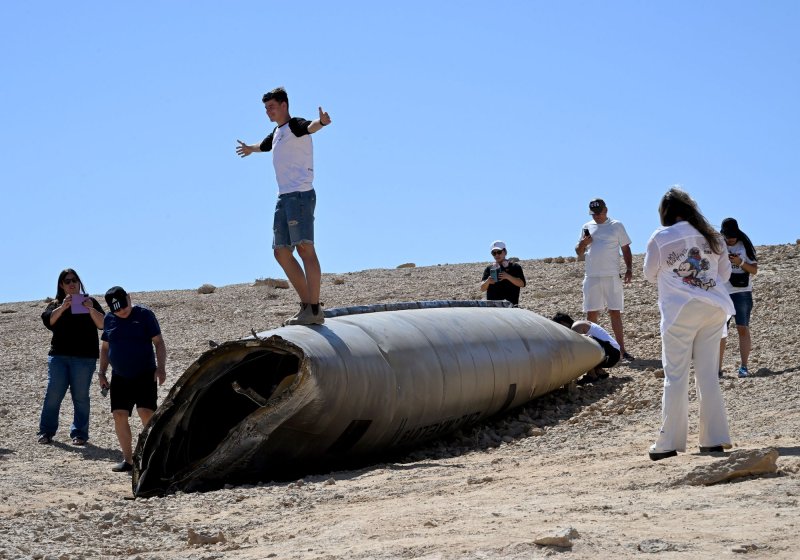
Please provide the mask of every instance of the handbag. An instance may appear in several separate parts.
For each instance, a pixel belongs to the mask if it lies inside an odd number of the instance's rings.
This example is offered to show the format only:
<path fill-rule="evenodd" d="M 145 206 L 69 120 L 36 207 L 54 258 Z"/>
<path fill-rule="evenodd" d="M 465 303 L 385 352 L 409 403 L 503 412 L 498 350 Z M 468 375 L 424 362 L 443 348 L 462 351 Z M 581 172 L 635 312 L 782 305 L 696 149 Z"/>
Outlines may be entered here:
<path fill-rule="evenodd" d="M 729 280 L 730 284 L 734 287 L 741 288 L 749 286 L 749 272 L 742 272 L 740 273 L 732 273 Z"/>

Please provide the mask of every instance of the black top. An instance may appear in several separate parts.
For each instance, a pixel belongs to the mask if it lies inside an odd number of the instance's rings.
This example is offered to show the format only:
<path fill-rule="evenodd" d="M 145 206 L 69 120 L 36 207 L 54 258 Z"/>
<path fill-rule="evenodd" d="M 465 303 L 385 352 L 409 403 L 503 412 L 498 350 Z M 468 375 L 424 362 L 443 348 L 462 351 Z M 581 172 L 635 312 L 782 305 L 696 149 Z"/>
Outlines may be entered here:
<path fill-rule="evenodd" d="M 506 300 L 518 306 L 520 289 L 508 280 L 503 280 L 488 286 L 487 295 L 487 300 Z M 501 270 L 523 281 L 523 287 L 526 283 L 522 267 L 517 263 L 507 263 L 506 266 L 501 265 Z M 482 281 L 485 281 L 490 275 L 491 264 L 484 271 Z"/>
<path fill-rule="evenodd" d="M 52 301 L 41 315 L 45 327 L 53 332 L 50 349 L 48 354 L 52 356 L 58 355 L 99 359 L 99 344 L 98 329 L 88 313 L 73 314 L 71 309 L 66 309 L 55 323 L 51 325 L 50 320 L 51 314 L 61 304 L 57 301 Z M 101 313 L 105 312 L 95 299 L 91 298 L 94 308 Z"/>

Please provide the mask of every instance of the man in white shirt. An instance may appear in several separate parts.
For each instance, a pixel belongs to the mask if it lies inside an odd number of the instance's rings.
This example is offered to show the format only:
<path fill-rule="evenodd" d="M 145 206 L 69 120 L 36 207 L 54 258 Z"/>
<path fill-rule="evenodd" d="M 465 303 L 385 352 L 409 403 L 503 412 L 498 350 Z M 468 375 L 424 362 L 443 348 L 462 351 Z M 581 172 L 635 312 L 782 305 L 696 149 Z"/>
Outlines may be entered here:
<path fill-rule="evenodd" d="M 632 254 L 630 248 L 631 241 L 622 223 L 607 216 L 608 210 L 605 202 L 598 197 L 589 203 L 589 209 L 593 219 L 583 225 L 581 236 L 575 248 L 578 258 L 586 261 L 583 288 L 583 310 L 586 314 L 587 321 L 597 323 L 600 311 L 607 308 L 615 340 L 619 345 L 622 358 L 629 361 L 635 359 L 625 349 L 622 316 L 624 309 L 623 282 L 628 285 L 632 279 Z M 620 249 L 626 268 L 623 276 L 619 271 L 619 259 Z"/>
<path fill-rule="evenodd" d="M 314 246 L 314 214 L 316 195 L 312 182 L 314 177 L 312 135 L 331 123 L 331 117 L 319 106 L 319 118 L 312 121 L 290 116 L 288 97 L 284 88 L 276 88 L 262 97 L 267 117 L 277 125 L 261 143 L 249 145 L 239 140 L 235 152 L 242 158 L 254 153 L 271 151 L 279 190 L 273 225 L 273 253 L 300 298 L 300 310 L 283 325 L 300 325 L 323 324 L 325 315 L 320 304 L 321 267 Z M 295 249 L 303 262 L 302 267 L 293 254 Z"/>

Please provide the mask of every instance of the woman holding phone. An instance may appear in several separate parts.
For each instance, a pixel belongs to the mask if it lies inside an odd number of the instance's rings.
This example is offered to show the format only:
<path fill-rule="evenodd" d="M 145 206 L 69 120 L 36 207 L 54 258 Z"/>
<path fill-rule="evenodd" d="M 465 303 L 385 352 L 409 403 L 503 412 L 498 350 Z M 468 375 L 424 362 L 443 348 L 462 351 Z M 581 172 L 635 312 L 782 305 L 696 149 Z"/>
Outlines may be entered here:
<path fill-rule="evenodd" d="M 74 407 L 73 421 L 70 431 L 73 445 L 85 445 L 89 437 L 88 433 L 90 412 L 89 391 L 99 355 L 99 344 L 98 331 L 103 328 L 104 310 L 94 298 L 86 296 L 83 284 L 74 269 L 68 268 L 59 273 L 55 300 L 50 302 L 41 316 L 45 327 L 52 331 L 51 345 L 48 354 L 48 381 L 39 425 L 38 440 L 39 444 L 49 444 L 57 431 L 61 404 L 69 387 Z"/>

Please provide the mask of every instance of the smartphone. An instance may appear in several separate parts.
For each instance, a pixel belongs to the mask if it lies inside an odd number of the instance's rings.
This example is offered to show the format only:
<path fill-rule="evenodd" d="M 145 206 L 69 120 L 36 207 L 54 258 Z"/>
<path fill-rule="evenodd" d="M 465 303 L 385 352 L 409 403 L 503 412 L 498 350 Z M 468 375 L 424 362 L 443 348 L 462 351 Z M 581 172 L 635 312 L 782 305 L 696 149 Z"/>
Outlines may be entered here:
<path fill-rule="evenodd" d="M 589 229 L 584 227 L 583 232 L 584 237 L 589 237 L 590 235 Z"/>
<path fill-rule="evenodd" d="M 90 297 L 84 294 L 73 294 L 71 301 L 71 310 L 72 314 L 85 314 L 89 313 L 89 309 L 82 304 Z"/>

